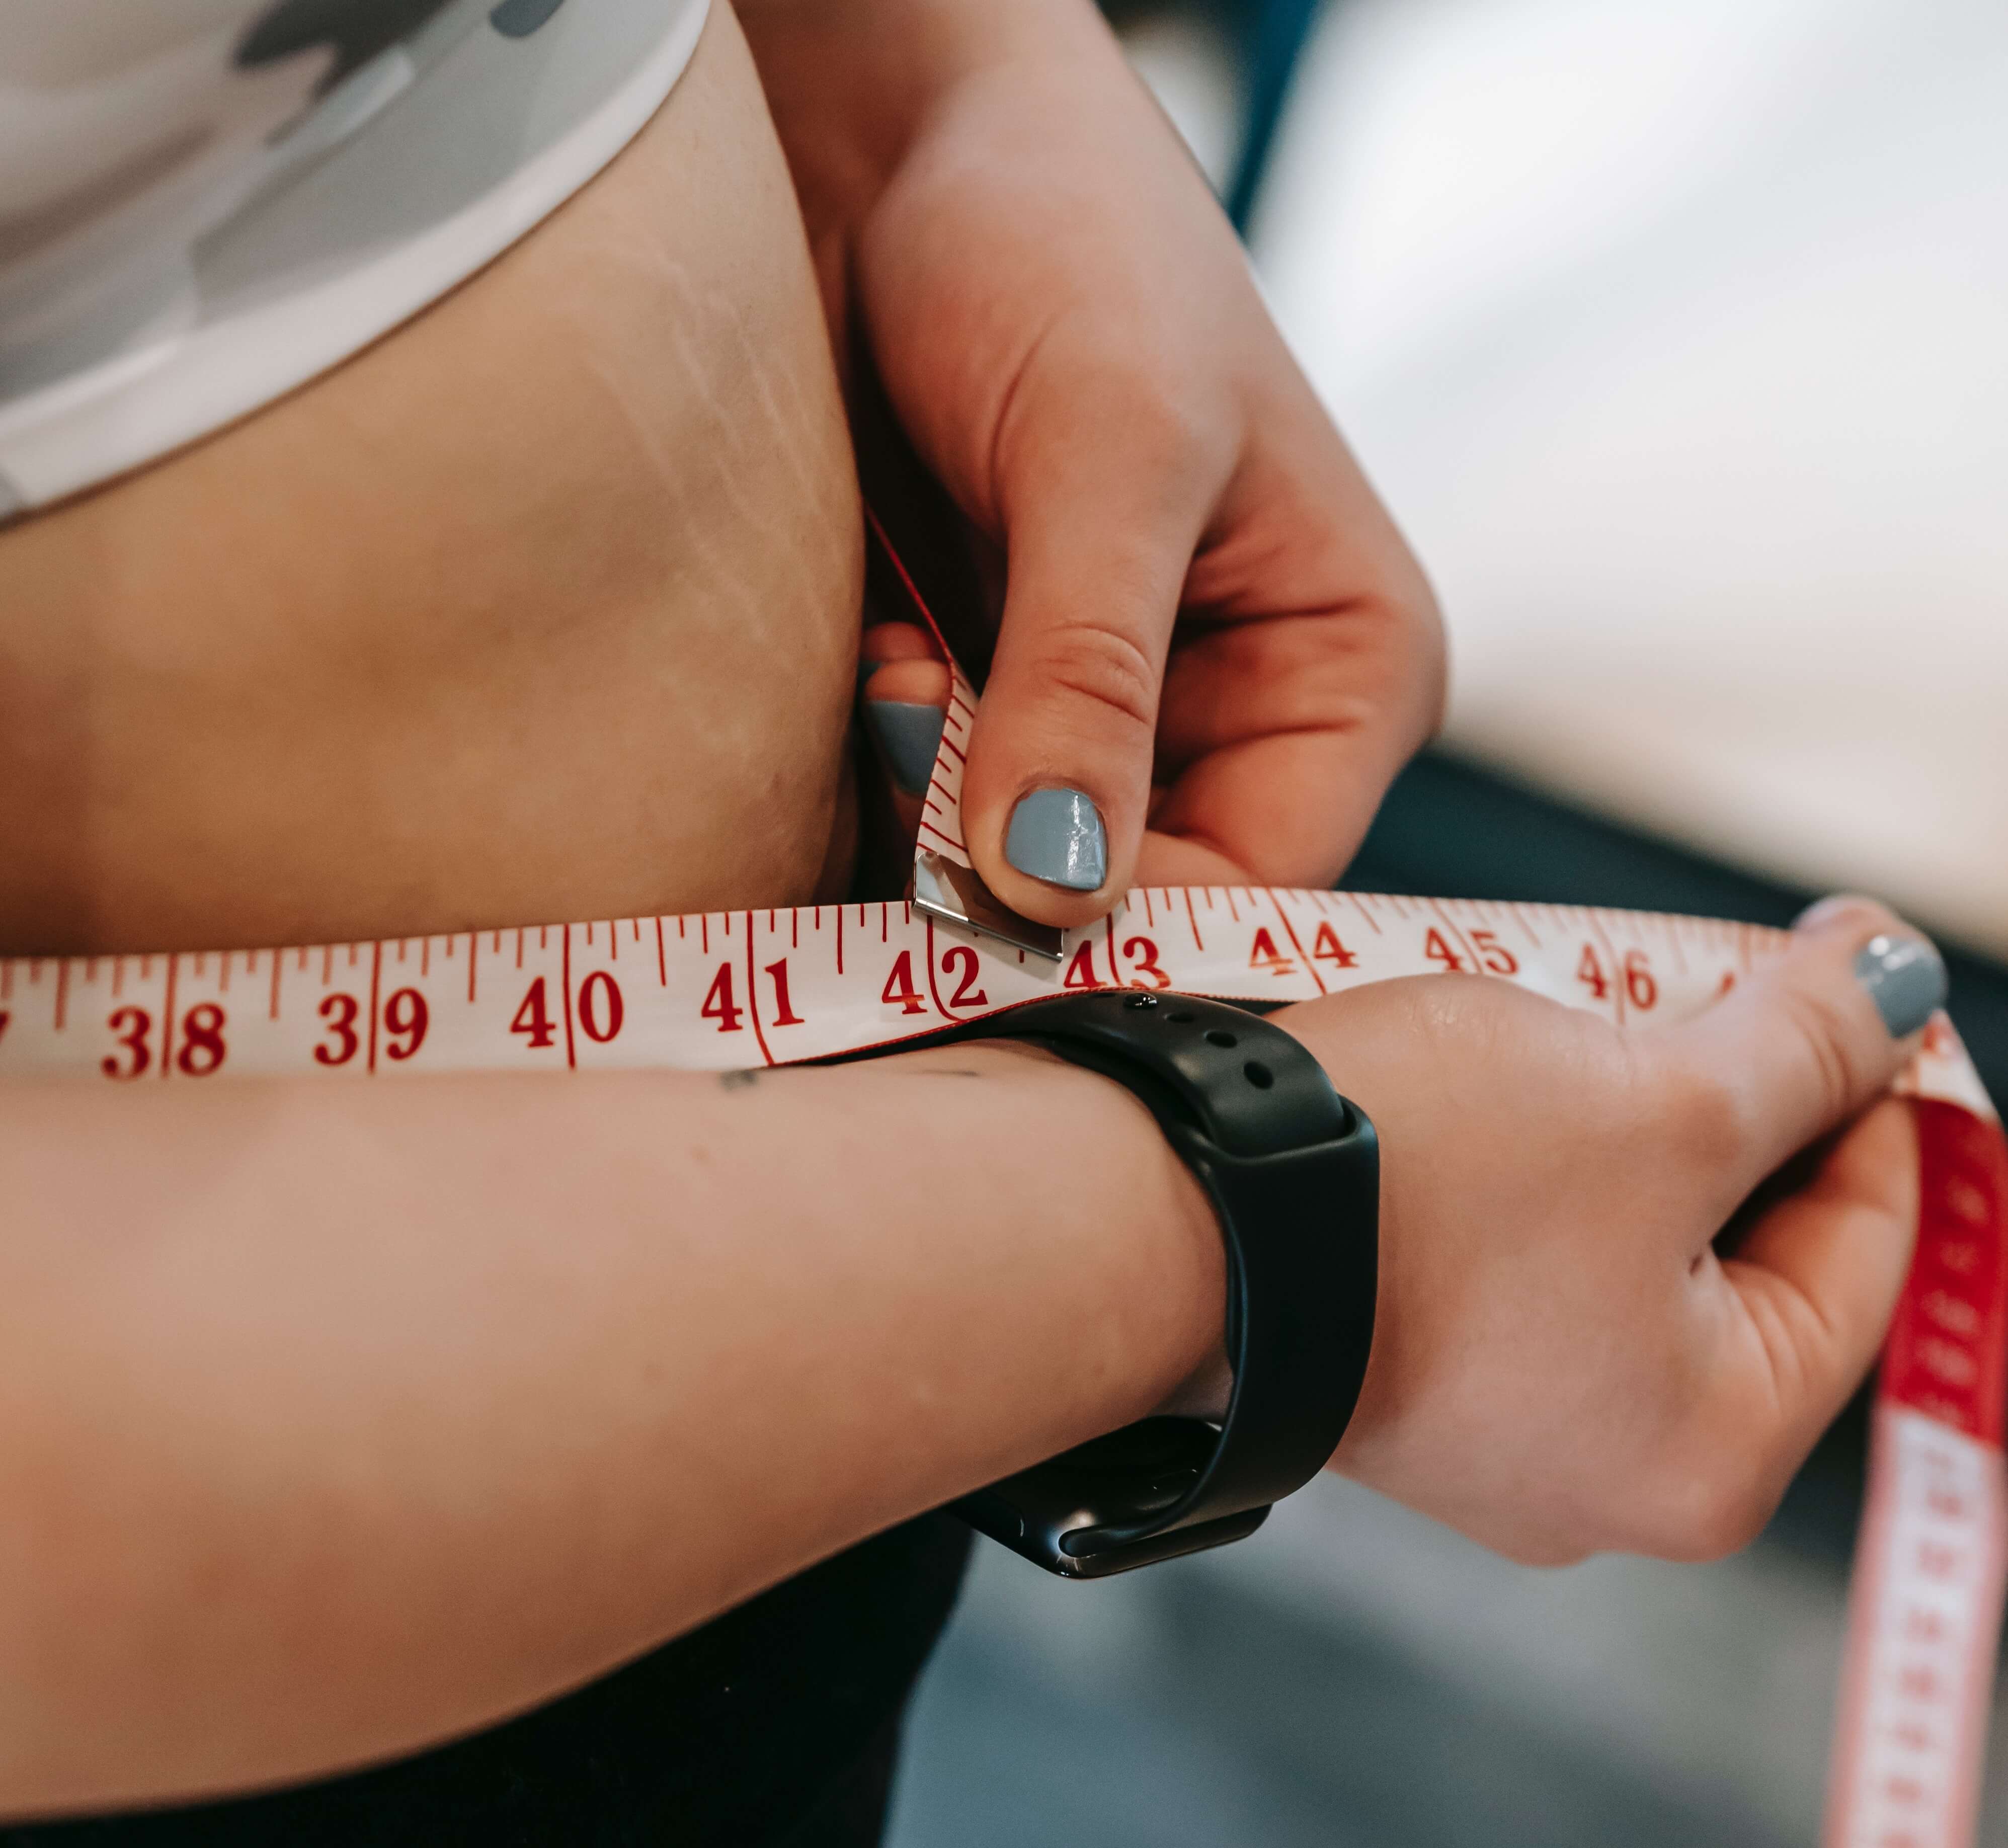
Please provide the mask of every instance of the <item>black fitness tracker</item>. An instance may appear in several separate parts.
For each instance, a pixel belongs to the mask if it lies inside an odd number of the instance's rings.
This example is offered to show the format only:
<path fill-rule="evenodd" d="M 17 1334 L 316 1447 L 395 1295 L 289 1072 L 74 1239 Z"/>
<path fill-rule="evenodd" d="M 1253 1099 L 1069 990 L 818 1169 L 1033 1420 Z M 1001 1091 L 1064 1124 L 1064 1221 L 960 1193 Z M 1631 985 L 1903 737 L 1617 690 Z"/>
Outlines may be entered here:
<path fill-rule="evenodd" d="M 1124 1085 L 1144 1104 L 1209 1195 L 1218 1214 L 1228 1258 L 1227 1350 L 1235 1380 L 1225 1422 L 1153 1417 L 1088 1443 L 959 1500 L 954 1510 L 976 1528 L 1054 1573 L 1094 1578 L 1241 1539 L 1260 1525 L 1273 1503 L 1308 1482 L 1331 1458 L 1357 1402 L 1372 1339 L 1377 1273 L 1378 1150 L 1374 1129 L 1363 1112 L 1337 1093 L 1320 1064 L 1298 1041 L 1257 1016 L 1221 1002 L 1171 994 L 1103 991 L 1063 994 L 971 1023 L 953 1037 L 1025 1039 Z"/>

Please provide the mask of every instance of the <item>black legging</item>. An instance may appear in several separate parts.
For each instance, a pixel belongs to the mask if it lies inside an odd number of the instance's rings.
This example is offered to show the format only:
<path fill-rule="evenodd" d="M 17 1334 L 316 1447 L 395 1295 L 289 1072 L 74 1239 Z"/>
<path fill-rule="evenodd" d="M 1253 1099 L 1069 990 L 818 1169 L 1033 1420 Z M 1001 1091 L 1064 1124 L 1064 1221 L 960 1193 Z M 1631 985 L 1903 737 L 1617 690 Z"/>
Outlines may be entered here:
<path fill-rule="evenodd" d="M 490 1731 L 383 1768 L 269 1795 L 139 1814 L 0 1828 L 0 1848 L 870 1848 L 882 1835 L 905 1701 L 954 1603 L 969 1551 L 969 1533 L 950 1517 L 935 1514 L 878 1536 L 581 1691 Z"/>

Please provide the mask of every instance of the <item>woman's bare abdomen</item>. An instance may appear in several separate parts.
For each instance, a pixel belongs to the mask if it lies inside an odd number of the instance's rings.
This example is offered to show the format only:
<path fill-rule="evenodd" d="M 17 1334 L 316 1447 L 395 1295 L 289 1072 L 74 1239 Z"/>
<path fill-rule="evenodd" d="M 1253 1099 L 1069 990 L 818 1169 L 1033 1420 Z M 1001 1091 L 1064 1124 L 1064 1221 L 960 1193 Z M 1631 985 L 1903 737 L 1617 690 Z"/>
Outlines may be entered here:
<path fill-rule="evenodd" d="M 9 951 L 230 946 L 809 899 L 842 883 L 851 820 L 844 765 L 857 642 L 861 544 L 854 477 L 825 328 L 787 175 L 737 26 L 720 5 L 687 75 L 634 145 L 557 216 L 424 316 L 289 399 L 168 462 L 0 534 L 0 942 Z"/>

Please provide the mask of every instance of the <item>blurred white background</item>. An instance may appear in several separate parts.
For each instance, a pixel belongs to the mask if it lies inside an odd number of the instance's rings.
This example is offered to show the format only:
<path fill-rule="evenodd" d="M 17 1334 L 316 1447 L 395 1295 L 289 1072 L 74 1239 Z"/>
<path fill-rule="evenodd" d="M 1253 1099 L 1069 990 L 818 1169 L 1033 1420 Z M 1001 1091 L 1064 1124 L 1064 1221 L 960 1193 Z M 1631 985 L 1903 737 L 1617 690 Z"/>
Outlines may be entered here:
<path fill-rule="evenodd" d="M 1363 0 L 1329 10 L 1301 66 L 1251 235 L 1280 321 L 1437 579 L 1455 638 L 1454 746 L 1713 853 L 1812 887 L 1868 886 L 1940 930 L 1999 954 L 2008 942 L 2008 9 L 1989 0 Z"/>

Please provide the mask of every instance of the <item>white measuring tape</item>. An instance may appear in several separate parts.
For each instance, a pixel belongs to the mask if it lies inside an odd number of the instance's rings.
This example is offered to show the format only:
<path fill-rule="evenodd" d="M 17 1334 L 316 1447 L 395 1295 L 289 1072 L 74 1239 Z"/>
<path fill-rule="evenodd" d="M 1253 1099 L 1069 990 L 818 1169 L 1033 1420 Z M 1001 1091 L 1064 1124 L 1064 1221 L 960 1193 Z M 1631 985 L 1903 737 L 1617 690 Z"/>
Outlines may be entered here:
<path fill-rule="evenodd" d="M 1139 888 L 1093 927 L 1050 937 L 1011 920 L 1023 948 L 948 920 L 975 912 L 960 816 L 960 761 L 975 696 L 958 670 L 923 826 L 915 899 L 581 923 L 304 948 L 0 961 L 0 1077 L 83 1075 L 116 1087 L 200 1083 L 237 1075 L 392 1079 L 426 1072 L 628 1068 L 730 1069 L 798 1062 L 888 1045 L 1069 988 L 1179 990 L 1231 1000 L 1299 1002 L 1377 981 L 1431 973 L 1509 981 L 1627 1026 L 1696 1013 L 1789 941 L 1782 933 L 1704 920 L 1523 903 L 1423 899 L 1257 887 Z M 1942 1016 L 1897 1087 L 1914 1101 L 1924 1161 L 1918 1251 L 1885 1350 L 1833 1761 L 1826 1848 L 1970 1848 L 1974 1825 L 2008 1551 L 2003 1425 L 2004 1331 L 2008 1330 L 2008 1143 L 1964 1050 Z"/>

